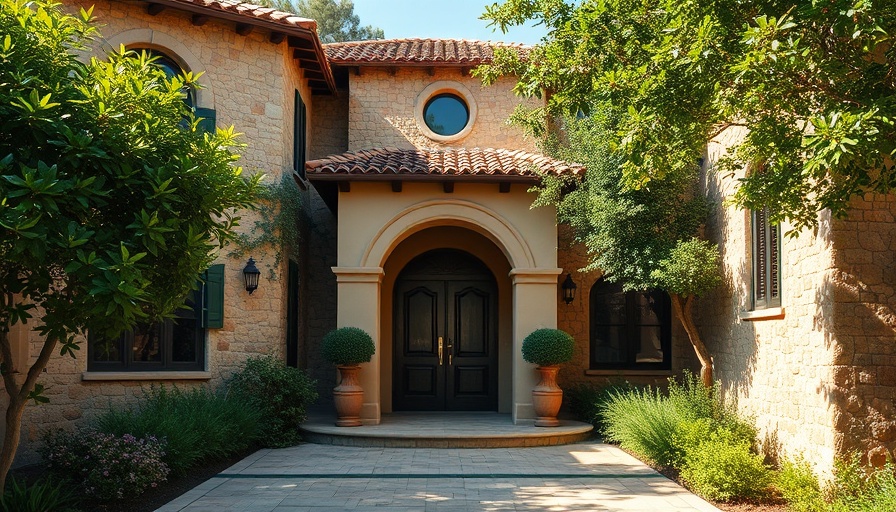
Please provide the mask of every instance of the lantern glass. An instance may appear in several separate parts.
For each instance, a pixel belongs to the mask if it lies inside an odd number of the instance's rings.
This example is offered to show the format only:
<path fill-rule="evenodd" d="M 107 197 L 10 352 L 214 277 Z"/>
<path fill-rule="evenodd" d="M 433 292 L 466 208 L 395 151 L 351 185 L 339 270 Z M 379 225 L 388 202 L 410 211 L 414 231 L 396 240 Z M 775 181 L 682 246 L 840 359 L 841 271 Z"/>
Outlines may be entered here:
<path fill-rule="evenodd" d="M 563 294 L 563 299 L 566 304 L 570 304 L 575 298 L 577 286 L 571 277 L 571 273 L 566 275 L 567 276 L 561 286 Z"/>
<path fill-rule="evenodd" d="M 243 270 L 246 289 L 250 295 L 258 288 L 259 278 L 261 273 L 256 266 L 254 260 L 251 256 Z"/>

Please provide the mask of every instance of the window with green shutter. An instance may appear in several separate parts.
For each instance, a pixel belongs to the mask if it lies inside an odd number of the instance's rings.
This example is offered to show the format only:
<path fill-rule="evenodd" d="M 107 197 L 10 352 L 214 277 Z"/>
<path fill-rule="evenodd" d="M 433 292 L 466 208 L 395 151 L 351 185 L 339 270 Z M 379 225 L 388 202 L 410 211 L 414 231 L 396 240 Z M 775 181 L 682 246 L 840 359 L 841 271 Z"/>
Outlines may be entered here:
<path fill-rule="evenodd" d="M 216 111 L 213 109 L 196 107 L 194 110 L 194 116 L 200 119 L 198 125 L 199 130 L 209 133 L 215 133 L 216 127 Z"/>
<path fill-rule="evenodd" d="M 202 320 L 202 327 L 210 329 L 217 329 L 223 327 L 224 313 L 224 264 L 217 264 L 211 266 L 207 271 L 203 273 L 202 279 L 204 286 Z"/>
<path fill-rule="evenodd" d="M 88 334 L 88 371 L 205 371 L 205 343 L 207 329 L 223 328 L 224 264 L 218 264 L 211 267 L 201 275 L 197 287 L 187 298 L 183 307 L 174 312 L 174 318 L 154 324 L 142 324 L 114 339 L 109 339 Z"/>

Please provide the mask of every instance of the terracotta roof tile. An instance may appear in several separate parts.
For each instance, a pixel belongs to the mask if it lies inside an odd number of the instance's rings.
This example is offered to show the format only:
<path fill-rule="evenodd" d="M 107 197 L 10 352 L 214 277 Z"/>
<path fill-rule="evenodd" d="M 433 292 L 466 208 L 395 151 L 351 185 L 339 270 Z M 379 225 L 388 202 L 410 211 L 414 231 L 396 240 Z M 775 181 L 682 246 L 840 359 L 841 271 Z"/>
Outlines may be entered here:
<path fill-rule="evenodd" d="M 196 7 L 240 15 L 294 28 L 299 28 L 316 31 L 317 25 L 316 21 L 298 16 L 294 14 L 245 2 L 230 0 L 168 0 L 162 3 L 170 5 L 181 5 L 185 7 Z"/>
<path fill-rule="evenodd" d="M 438 64 L 475 65 L 491 62 L 496 47 L 512 48 L 518 51 L 524 59 L 532 47 L 521 44 L 459 39 L 392 39 L 324 44 L 324 49 L 331 63 L 344 65 L 383 64 Z"/>
<path fill-rule="evenodd" d="M 526 151 L 486 148 L 407 149 L 383 148 L 345 153 L 307 162 L 306 167 L 310 179 L 351 179 L 350 176 L 378 177 L 387 178 L 397 176 L 444 177 L 448 176 L 467 177 L 519 177 L 536 179 L 542 173 L 579 176 L 583 175 L 585 168 L 581 164 L 569 163 Z"/>

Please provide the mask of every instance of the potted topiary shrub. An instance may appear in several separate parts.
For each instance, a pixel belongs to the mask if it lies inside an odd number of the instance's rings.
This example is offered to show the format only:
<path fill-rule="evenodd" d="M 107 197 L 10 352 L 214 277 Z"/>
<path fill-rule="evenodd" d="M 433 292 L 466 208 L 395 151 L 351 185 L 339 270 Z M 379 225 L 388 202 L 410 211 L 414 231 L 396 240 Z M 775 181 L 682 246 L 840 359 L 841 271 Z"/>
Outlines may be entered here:
<path fill-rule="evenodd" d="M 544 328 L 533 331 L 523 340 L 522 349 L 522 354 L 525 361 L 538 365 L 537 369 L 540 374 L 540 381 L 533 390 L 533 405 L 536 417 L 535 426 L 544 427 L 552 427 L 560 425 L 557 417 L 562 401 L 563 392 L 557 384 L 556 377 L 559 370 L 559 364 L 572 360 L 574 348 L 574 341 L 571 335 L 559 329 Z"/>
<path fill-rule="evenodd" d="M 375 352 L 375 345 L 370 335 L 360 328 L 354 327 L 341 327 L 329 332 L 322 340 L 322 354 L 325 359 L 337 365 L 340 375 L 340 383 L 333 389 L 335 407 L 337 412 L 336 426 L 361 426 L 360 413 L 363 403 L 363 389 L 359 384 L 358 375 L 360 371 L 360 363 L 369 362 Z"/>

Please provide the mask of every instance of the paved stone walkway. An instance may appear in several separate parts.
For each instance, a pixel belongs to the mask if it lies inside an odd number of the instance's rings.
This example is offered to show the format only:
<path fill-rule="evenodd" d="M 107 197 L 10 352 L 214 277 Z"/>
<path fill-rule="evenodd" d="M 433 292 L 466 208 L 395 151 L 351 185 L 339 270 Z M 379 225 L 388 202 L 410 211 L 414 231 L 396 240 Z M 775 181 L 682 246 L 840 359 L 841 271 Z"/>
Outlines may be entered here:
<path fill-rule="evenodd" d="M 613 446 L 599 443 L 580 443 L 571 445 L 527 448 L 459 449 L 355 447 L 306 444 L 286 449 L 260 450 L 158 510 L 162 512 L 246 512 L 425 511 L 642 511 L 646 512 L 713 511 L 717 509 Z"/>

